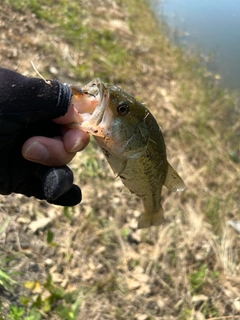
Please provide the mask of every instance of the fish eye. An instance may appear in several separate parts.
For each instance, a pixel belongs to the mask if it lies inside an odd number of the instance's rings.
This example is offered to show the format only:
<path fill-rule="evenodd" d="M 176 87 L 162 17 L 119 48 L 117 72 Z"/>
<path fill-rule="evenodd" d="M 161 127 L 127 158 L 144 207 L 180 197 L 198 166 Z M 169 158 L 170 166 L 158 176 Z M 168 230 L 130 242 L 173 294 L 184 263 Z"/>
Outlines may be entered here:
<path fill-rule="evenodd" d="M 128 103 L 126 102 L 120 102 L 117 108 L 117 113 L 121 116 L 125 116 L 129 113 L 130 109 Z"/>

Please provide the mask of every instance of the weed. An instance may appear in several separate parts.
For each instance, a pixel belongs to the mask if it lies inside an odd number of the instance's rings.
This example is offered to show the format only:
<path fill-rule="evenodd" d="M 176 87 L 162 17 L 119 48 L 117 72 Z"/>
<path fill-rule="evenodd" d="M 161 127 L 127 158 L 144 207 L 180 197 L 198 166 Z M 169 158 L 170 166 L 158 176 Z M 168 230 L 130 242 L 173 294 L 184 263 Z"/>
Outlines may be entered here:
<path fill-rule="evenodd" d="M 8 288 L 6 289 L 11 289 L 12 285 L 17 283 L 13 280 L 6 271 L 0 269 L 0 285 L 3 285 L 1 286 Z"/>
<path fill-rule="evenodd" d="M 208 201 L 206 211 L 205 213 L 208 220 L 211 224 L 215 233 L 218 234 L 220 233 L 222 225 L 221 221 L 219 218 L 219 213 L 222 207 L 221 203 L 222 203 L 220 199 L 217 197 L 210 197 Z"/>
<path fill-rule="evenodd" d="M 12 279 L 12 275 L 5 267 L 4 269 L 4 264 L 11 258 L 5 258 L 4 256 L 2 259 L 0 254 L 0 286 L 4 286 L 2 287 L 9 289 L 7 290 L 11 290 L 14 284 L 16 284 L 16 281 Z M 8 218 L 3 224 L 0 229 L 0 235 L 3 234 L 3 233 L 9 224 L 11 220 L 11 218 Z"/>
<path fill-rule="evenodd" d="M 22 305 L 9 309 L 13 319 L 51 318 L 74 319 L 78 317 L 83 319 L 104 317 L 104 312 L 109 312 L 109 318 L 130 319 L 137 313 L 144 314 L 149 300 L 159 301 L 159 308 L 152 310 L 153 315 L 148 315 L 149 319 L 164 318 L 194 319 L 192 296 L 206 294 L 208 299 L 199 307 L 206 318 L 232 313 L 240 314 L 232 305 L 239 298 L 238 279 L 220 276 L 213 266 L 224 253 L 217 245 L 212 249 L 213 242 L 221 243 L 226 224 L 225 212 L 237 217 L 239 213 L 239 172 L 238 162 L 239 144 L 238 124 L 239 114 L 231 112 L 237 103 L 203 76 L 205 71 L 194 57 L 186 57 L 182 49 L 177 48 L 156 31 L 156 23 L 144 0 L 92 1 L 3 0 L 15 8 L 14 17 L 21 14 L 21 24 L 25 22 L 23 12 L 31 19 L 30 11 L 41 20 L 45 37 L 40 36 L 41 43 L 34 38 L 32 51 L 29 44 L 27 58 L 36 50 L 43 70 L 49 78 L 48 66 L 53 62 L 60 71 L 58 75 L 76 82 L 86 82 L 97 76 L 108 82 L 113 82 L 135 95 L 150 107 L 165 131 L 169 157 L 185 176 L 187 190 L 181 195 L 171 196 L 171 202 L 163 201 L 166 220 L 159 233 L 152 230 L 141 230 L 141 239 L 135 247 L 128 243 L 129 227 L 127 214 L 124 227 L 120 232 L 123 251 L 119 250 L 119 242 L 114 237 L 113 226 L 109 218 L 111 206 L 107 207 L 109 195 L 118 190 L 110 181 L 109 169 L 93 139 L 87 149 L 79 154 L 70 165 L 74 172 L 76 183 L 90 191 L 80 209 L 86 214 L 86 221 L 78 228 L 72 209 L 66 207 L 63 212 L 68 221 L 56 221 L 49 232 L 37 235 L 48 244 L 48 250 L 54 243 L 55 230 L 78 230 L 76 239 L 72 239 L 70 253 L 64 255 L 69 269 L 63 271 L 66 278 L 71 276 L 74 269 L 78 291 L 70 292 L 53 282 L 50 275 L 46 281 L 30 280 L 29 294 L 21 294 Z M 128 287 L 128 280 L 133 278 L 135 268 L 147 264 L 152 267 L 145 269 L 148 283 L 139 283 L 140 289 L 128 289 L 126 295 L 119 294 L 120 283 Z M 3 263 L 0 281 L 7 288 L 14 289 L 13 276 Z M 134 200 L 116 203 L 116 213 L 120 204 L 126 212 L 130 209 L 140 211 L 139 202 Z M 101 26 L 101 22 L 124 22 L 128 32 L 123 37 L 117 29 L 110 29 L 111 23 Z M 239 247 L 239 237 L 231 235 L 231 244 L 228 249 L 232 252 Z M 179 212 L 185 212 L 197 212 L 188 225 Z M 55 265 L 61 262 L 59 251 L 65 247 L 58 245 L 52 258 Z M 234 256 L 234 275 L 238 275 L 239 253 Z M 16 35 L 12 32 L 11 36 L 3 34 L 1 45 Z M 22 47 L 18 46 L 19 55 L 29 36 L 28 32 L 23 38 Z M 218 292 L 213 286 L 219 281 L 223 289 Z M 84 280 L 90 289 L 89 293 L 81 288 Z M 175 231 L 169 233 L 165 226 L 170 223 Z M 35 257 L 32 253 L 26 252 L 26 260 Z M 213 255 L 210 268 L 208 261 L 209 254 Z M 205 228 L 206 219 L 213 227 Z M 199 263 L 199 268 L 193 268 L 192 263 Z M 25 63 L 17 61 L 17 65 L 25 67 Z M 82 303 L 89 297 L 88 307 Z M 11 29 L 2 23 L 3 30 Z M 140 291 L 145 285 L 147 294 Z M 34 212 L 36 200 L 29 200 L 30 204 L 34 203 Z M 219 308 L 214 304 L 219 299 Z M 191 247 L 191 258 L 188 252 Z M 174 234 L 174 248 L 172 240 Z"/>
<path fill-rule="evenodd" d="M 170 260 L 172 265 L 177 265 L 178 258 L 176 250 L 177 249 L 173 247 L 169 247 L 168 250 L 168 256 Z"/>
<path fill-rule="evenodd" d="M 121 230 L 121 234 L 124 239 L 127 239 L 131 232 L 131 229 L 127 227 L 128 228 L 125 228 Z"/>
<path fill-rule="evenodd" d="M 31 310 L 34 309 L 36 313 L 45 313 L 43 314 L 55 313 L 59 315 L 61 319 L 71 320 L 72 319 L 76 319 L 78 312 L 82 302 L 82 294 L 75 291 L 73 292 L 67 292 L 61 287 L 57 286 L 53 283 L 51 275 L 49 275 L 45 282 L 41 287 L 46 290 L 34 296 L 26 297 L 22 297 L 22 303 Z M 34 287 L 31 288 L 34 289 Z"/>
<path fill-rule="evenodd" d="M 11 305 L 10 308 L 10 313 L 9 318 L 12 320 L 19 320 L 23 319 L 23 315 L 25 314 L 25 310 L 22 308 L 17 306 Z"/>
<path fill-rule="evenodd" d="M 100 295 L 100 294 L 105 293 L 111 294 L 115 291 L 120 289 L 119 288 L 118 280 L 114 274 L 110 274 L 108 277 L 104 277 L 104 278 L 98 280 L 95 285 L 96 287 L 95 286 L 96 293 Z"/>
<path fill-rule="evenodd" d="M 6 219 L 6 220 L 0 228 L 0 234 L 1 236 L 9 224 L 11 220 L 11 218 L 10 218 Z"/>
<path fill-rule="evenodd" d="M 69 221 L 71 224 L 73 221 L 73 216 L 75 212 L 74 208 L 72 207 L 64 207 L 64 215 Z"/>
<path fill-rule="evenodd" d="M 187 320 L 192 319 L 192 317 L 193 311 L 189 309 L 185 308 L 184 307 L 181 311 L 180 315 L 179 320 Z"/>
<path fill-rule="evenodd" d="M 140 261 L 138 260 L 130 259 L 128 262 L 128 267 L 129 271 L 135 270 L 134 269 L 134 268 L 140 265 Z"/>
<path fill-rule="evenodd" d="M 207 267 L 204 263 L 197 271 L 190 273 L 189 278 L 192 290 L 195 293 L 197 293 L 201 291 L 204 284 L 206 283 Z"/>

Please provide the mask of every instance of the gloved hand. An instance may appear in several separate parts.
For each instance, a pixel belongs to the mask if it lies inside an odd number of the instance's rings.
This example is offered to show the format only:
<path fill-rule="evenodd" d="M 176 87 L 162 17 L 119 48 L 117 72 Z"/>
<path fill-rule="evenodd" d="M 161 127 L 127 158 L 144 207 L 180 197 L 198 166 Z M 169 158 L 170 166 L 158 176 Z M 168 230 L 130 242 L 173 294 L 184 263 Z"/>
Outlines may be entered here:
<path fill-rule="evenodd" d="M 71 97 L 71 90 L 54 80 L 51 85 L 43 84 L 41 79 L 36 79 L 33 83 L 30 78 L 25 77 L 8 72 L 4 72 L 4 82 L 0 81 L 0 184 L 0 193 L 4 195 L 15 193 L 20 193 L 29 197 L 33 196 L 39 199 L 45 199 L 50 203 L 65 206 L 73 206 L 80 202 L 82 198 L 80 188 L 73 184 L 73 173 L 67 166 L 57 167 L 51 167 L 30 161 L 26 160 L 22 155 L 22 146 L 27 139 L 34 136 L 41 136 L 50 137 L 61 136 L 60 126 L 50 120 L 65 114 L 70 103 Z M 33 94 L 37 97 L 33 100 L 25 101 Z M 50 101 L 54 94 L 56 95 L 58 101 Z M 16 93 L 12 88 L 10 94 L 8 90 L 10 86 L 16 88 Z M 43 94 L 47 95 L 44 100 Z"/>
<path fill-rule="evenodd" d="M 29 137 L 36 136 L 41 136 L 52 137 L 61 135 L 59 126 L 51 121 L 41 121 L 22 127 L 21 129 L 11 133 L 9 132 L 5 137 L 2 132 L 0 139 L 0 193 L 6 195 L 13 192 L 23 194 L 29 197 L 33 196 L 39 199 L 45 199 L 51 203 L 64 206 L 74 206 L 82 200 L 80 187 L 73 185 L 73 173 L 67 166 L 57 167 L 51 167 L 32 162 L 24 159 L 21 153 L 22 145 Z"/>

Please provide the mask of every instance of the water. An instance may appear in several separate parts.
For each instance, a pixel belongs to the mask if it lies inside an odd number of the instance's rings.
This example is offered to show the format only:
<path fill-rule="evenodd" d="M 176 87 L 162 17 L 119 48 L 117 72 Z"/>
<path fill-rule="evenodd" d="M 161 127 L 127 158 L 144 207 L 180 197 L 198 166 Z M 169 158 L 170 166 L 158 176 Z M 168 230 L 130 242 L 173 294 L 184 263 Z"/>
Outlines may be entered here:
<path fill-rule="evenodd" d="M 207 65 L 213 72 L 221 75 L 220 83 L 225 87 L 236 90 L 240 90 L 240 0 L 158 0 L 157 3 L 153 0 L 155 6 L 160 17 L 163 17 L 171 28 L 172 39 L 176 41 L 176 29 L 177 31 L 177 41 L 189 48 L 195 47 L 205 55 L 213 57 L 213 61 Z"/>

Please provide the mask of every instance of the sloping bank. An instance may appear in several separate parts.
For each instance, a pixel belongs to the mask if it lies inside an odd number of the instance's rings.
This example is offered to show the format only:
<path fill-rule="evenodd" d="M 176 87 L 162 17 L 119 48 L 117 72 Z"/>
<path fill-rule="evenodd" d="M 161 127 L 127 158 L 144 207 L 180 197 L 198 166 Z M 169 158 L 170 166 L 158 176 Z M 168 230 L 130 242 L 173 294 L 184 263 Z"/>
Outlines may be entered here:
<path fill-rule="evenodd" d="M 145 0 L 122 0 L 54 1 L 49 6 L 49 1 L 5 0 L 2 13 L 12 10 L 5 22 L 6 46 L 1 53 L 1 60 L 6 67 L 18 67 L 20 72 L 35 75 L 30 63 L 30 58 L 44 77 L 56 77 L 63 81 L 82 84 L 97 77 L 120 86 L 146 104 L 156 116 L 162 128 L 167 146 L 170 161 L 184 179 L 188 188 L 181 194 L 170 194 L 165 190 L 163 195 L 166 223 L 157 229 L 135 231 L 136 219 L 142 209 L 137 199 L 120 194 L 119 180 L 114 180 L 94 142 L 70 164 L 75 172 L 77 182 L 82 186 L 84 199 L 82 205 L 74 209 L 70 222 L 62 216 L 61 209 L 53 207 L 42 207 L 33 199 L 31 220 L 37 219 L 39 211 L 47 216 L 50 209 L 62 218 L 52 222 L 51 229 L 59 245 L 51 259 L 56 268 L 50 268 L 50 272 L 66 291 L 75 289 L 82 294 L 79 303 L 79 319 L 193 319 L 201 319 L 240 314 L 239 297 L 239 236 L 226 224 L 229 219 L 239 219 L 239 127 L 237 101 L 226 92 L 218 89 L 214 81 L 205 77 L 205 71 L 194 57 L 186 57 L 182 51 L 170 43 L 167 37 L 167 26 L 156 21 Z M 21 206 L 22 216 L 29 217 L 29 209 L 23 199 Z M 56 306 L 51 304 L 47 312 L 51 319 L 57 315 Z M 39 235 L 28 235 L 44 241 L 48 231 L 43 229 Z M 8 214 L 10 209 L 4 197 L 3 206 Z M 39 256 L 33 255 L 33 261 L 39 262 Z M 14 198 L 16 207 L 22 199 Z M 38 293 L 43 299 L 46 295 L 44 291 Z M 47 258 L 43 255 L 41 261 Z"/>

